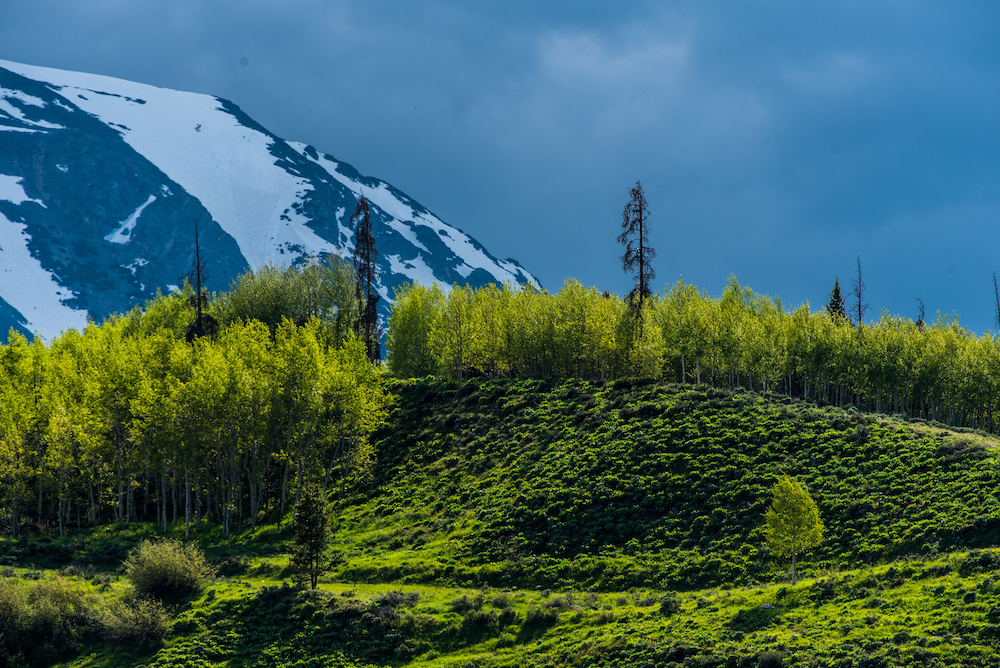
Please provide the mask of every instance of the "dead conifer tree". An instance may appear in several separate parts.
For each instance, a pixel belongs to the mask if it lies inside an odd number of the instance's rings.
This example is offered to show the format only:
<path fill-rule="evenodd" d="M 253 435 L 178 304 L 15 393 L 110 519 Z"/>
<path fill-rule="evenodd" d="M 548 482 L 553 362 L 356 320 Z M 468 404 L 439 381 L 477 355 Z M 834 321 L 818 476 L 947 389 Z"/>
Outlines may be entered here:
<path fill-rule="evenodd" d="M 997 280 L 996 272 L 994 270 L 993 274 L 993 278 L 995 294 L 995 310 L 994 314 L 996 323 L 999 331 L 1000 331 L 1000 287 Z"/>
<path fill-rule="evenodd" d="M 854 305 L 852 309 L 853 313 L 856 317 L 856 324 L 859 329 L 862 327 L 864 314 L 868 311 L 870 307 L 868 303 L 864 301 L 864 294 L 867 287 L 863 280 L 860 256 L 857 257 L 857 275 L 853 282 L 853 286 L 852 295 L 855 299 Z"/>
<path fill-rule="evenodd" d="M 217 334 L 219 326 L 217 320 L 211 315 L 205 312 L 208 302 L 208 294 L 203 288 L 203 284 L 209 277 L 205 271 L 204 263 L 200 253 L 200 240 L 197 220 L 195 223 L 195 245 L 194 249 L 195 257 L 194 267 L 189 277 L 194 282 L 195 293 L 189 300 L 190 304 L 195 307 L 196 313 L 195 321 L 188 326 L 186 332 L 186 339 L 189 344 L 197 338 L 207 335 L 213 337 Z"/>
<path fill-rule="evenodd" d="M 380 297 L 377 291 L 378 272 L 377 263 L 377 247 L 372 228 L 370 206 L 368 200 L 362 195 L 351 218 L 351 226 L 355 233 L 355 241 L 354 264 L 357 277 L 356 290 L 358 309 L 358 317 L 355 332 L 365 343 L 369 360 L 373 363 L 378 363 L 381 359 L 380 341 L 382 330 L 377 311 L 377 307 Z"/>
<path fill-rule="evenodd" d="M 634 273 L 636 277 L 636 285 L 630 293 L 628 299 L 637 321 L 639 338 L 643 336 L 643 317 L 645 300 L 653 294 L 650 286 L 655 274 L 650 263 L 657 253 L 649 244 L 648 235 L 648 205 L 640 182 L 630 189 L 630 200 L 623 210 L 622 232 L 616 240 L 625 247 L 625 252 L 621 257 L 623 268 L 626 273 Z"/>

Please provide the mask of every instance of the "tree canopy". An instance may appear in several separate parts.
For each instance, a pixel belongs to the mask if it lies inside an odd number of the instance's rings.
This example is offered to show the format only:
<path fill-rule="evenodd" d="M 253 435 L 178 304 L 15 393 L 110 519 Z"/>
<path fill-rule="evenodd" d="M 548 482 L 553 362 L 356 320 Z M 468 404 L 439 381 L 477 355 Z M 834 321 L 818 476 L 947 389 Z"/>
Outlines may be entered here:
<path fill-rule="evenodd" d="M 217 335 L 186 340 L 185 333 L 194 315 L 189 304 L 190 288 L 155 299 L 146 306 L 78 332 L 71 329 L 48 344 L 11 332 L 8 345 L 0 346 L 0 515 L 15 536 L 26 520 L 78 526 L 110 520 L 122 525 L 138 520 L 183 524 L 186 537 L 204 521 L 216 522 L 226 534 L 264 521 L 279 522 L 292 496 L 311 483 L 325 489 L 364 474 L 371 462 L 370 436 L 386 412 L 380 369 L 368 362 L 365 347 L 351 332 L 352 319 L 341 320 L 340 304 L 353 303 L 353 282 L 347 286 L 347 303 L 321 293 L 341 288 L 338 263 L 317 263 L 298 269 L 268 268 L 242 278 L 231 293 L 216 299 L 209 307 L 222 323 Z M 254 304 L 256 295 L 275 296 L 275 303 Z"/>
<path fill-rule="evenodd" d="M 353 328 L 358 315 L 354 271 L 348 262 L 334 255 L 329 255 L 320 260 L 315 259 L 303 264 L 283 267 L 267 264 L 255 271 L 248 270 L 234 281 L 229 291 L 218 296 L 212 301 L 212 311 L 223 326 L 238 320 L 256 320 L 266 325 L 272 333 L 287 319 L 300 326 L 312 321 L 318 321 L 324 336 L 334 345 L 342 343 Z"/>

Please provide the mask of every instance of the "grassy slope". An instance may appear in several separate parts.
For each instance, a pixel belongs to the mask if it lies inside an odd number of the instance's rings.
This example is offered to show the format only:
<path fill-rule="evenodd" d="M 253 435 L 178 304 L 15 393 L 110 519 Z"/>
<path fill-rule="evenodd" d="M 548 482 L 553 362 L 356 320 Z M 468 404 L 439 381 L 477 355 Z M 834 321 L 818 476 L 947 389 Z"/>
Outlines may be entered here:
<path fill-rule="evenodd" d="M 460 584 L 575 586 L 616 591 L 638 585 L 676 589 L 767 581 L 780 571 L 763 547 L 761 524 L 776 474 L 787 473 L 805 483 L 820 506 L 827 542 L 803 563 L 817 571 L 875 563 L 907 555 L 997 544 L 1000 513 L 994 439 L 776 398 L 626 381 L 600 388 L 577 380 L 551 386 L 537 381 L 446 384 L 416 380 L 395 386 L 400 399 L 392 428 L 380 435 L 377 481 L 340 514 L 339 540 L 350 559 L 341 576 L 362 580 L 437 581 L 450 578 Z"/>
<path fill-rule="evenodd" d="M 412 380 L 395 384 L 399 410 L 379 438 L 375 477 L 349 493 L 338 512 L 336 543 L 347 559 L 316 596 L 279 587 L 283 556 L 274 552 L 284 538 L 270 529 L 229 542 L 205 535 L 211 552 L 251 554 L 244 564 L 228 561 L 229 578 L 179 613 L 174 630 L 161 651 L 92 647 L 96 654 L 73 665 L 172 665 L 558 665 L 619 665 L 660 664 L 756 665 L 762 653 L 777 649 L 791 665 L 922 665 L 938 661 L 979 666 L 999 662 L 1000 598 L 994 551 L 964 553 L 964 549 L 997 545 L 996 444 L 992 439 L 773 398 L 623 381 L 602 388 L 576 380 L 553 385 L 534 381 L 453 384 Z M 775 563 L 762 546 L 760 524 L 775 475 L 788 472 L 806 484 L 820 506 L 828 540 L 800 563 L 807 579 L 793 588 L 780 582 L 785 565 Z M 18 563 L 72 561 L 84 550 L 24 542 L 1 544 Z M 665 590 L 679 590 L 680 611 L 664 616 L 659 605 Z M 91 536 L 92 551 L 113 550 L 114 541 Z"/>

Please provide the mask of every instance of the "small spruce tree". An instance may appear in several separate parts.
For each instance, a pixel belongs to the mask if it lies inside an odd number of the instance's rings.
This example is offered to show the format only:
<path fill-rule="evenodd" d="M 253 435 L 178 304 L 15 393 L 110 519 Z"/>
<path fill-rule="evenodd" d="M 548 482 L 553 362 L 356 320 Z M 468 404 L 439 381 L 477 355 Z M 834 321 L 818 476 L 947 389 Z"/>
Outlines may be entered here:
<path fill-rule="evenodd" d="M 839 282 L 839 278 L 835 278 L 835 283 L 830 295 L 829 303 L 826 308 L 829 315 L 836 320 L 839 319 L 847 320 L 846 306 Z"/>
<path fill-rule="evenodd" d="M 329 556 L 330 528 L 329 513 L 322 493 L 314 484 L 306 487 L 295 507 L 292 523 L 293 538 L 290 553 L 290 567 L 297 581 L 304 583 L 308 579 L 312 589 L 316 589 L 319 575 L 330 569 L 336 560 Z"/>
<path fill-rule="evenodd" d="M 772 502 L 766 513 L 765 537 L 770 550 L 779 557 L 790 557 L 792 564 L 792 585 L 796 582 L 795 560 L 797 555 L 819 545 L 823 538 L 823 527 L 816 504 L 804 487 L 788 476 L 782 476 L 774 486 Z"/>

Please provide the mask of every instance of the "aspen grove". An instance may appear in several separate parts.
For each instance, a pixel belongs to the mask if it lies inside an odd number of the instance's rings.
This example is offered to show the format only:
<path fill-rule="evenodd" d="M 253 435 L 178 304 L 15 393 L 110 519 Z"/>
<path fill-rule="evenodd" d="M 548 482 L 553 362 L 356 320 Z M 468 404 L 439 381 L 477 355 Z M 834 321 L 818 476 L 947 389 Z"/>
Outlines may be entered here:
<path fill-rule="evenodd" d="M 979 336 L 960 326 L 956 317 L 940 317 L 928 325 L 883 312 L 878 320 L 860 325 L 805 304 L 789 309 L 779 299 L 757 294 L 732 278 L 718 299 L 681 280 L 659 295 L 652 295 L 644 307 L 649 325 L 640 336 L 624 299 L 568 279 L 557 294 L 535 289 L 490 286 L 481 288 L 407 285 L 396 294 L 388 331 L 388 368 L 401 376 L 572 377 L 601 380 L 640 375 L 678 382 L 783 394 L 829 404 L 940 422 L 949 425 L 1000 433 L 1000 339 L 991 333 Z"/>
<path fill-rule="evenodd" d="M 369 436 L 382 419 L 386 406 L 378 368 L 368 362 L 364 344 L 348 334 L 338 346 L 319 318 L 297 325 L 286 319 L 272 331 L 259 320 L 237 318 L 223 325 L 216 337 L 184 341 L 184 327 L 190 317 L 187 295 L 179 293 L 159 298 L 146 306 L 80 332 L 70 330 L 47 344 L 37 337 L 31 342 L 14 332 L 0 351 L 0 514 L 8 532 L 15 536 L 25 521 L 59 528 L 136 520 L 182 526 L 187 536 L 206 521 L 219 525 L 225 534 L 266 521 L 279 522 L 306 483 L 334 490 L 355 473 L 364 471 L 370 460 Z"/>

